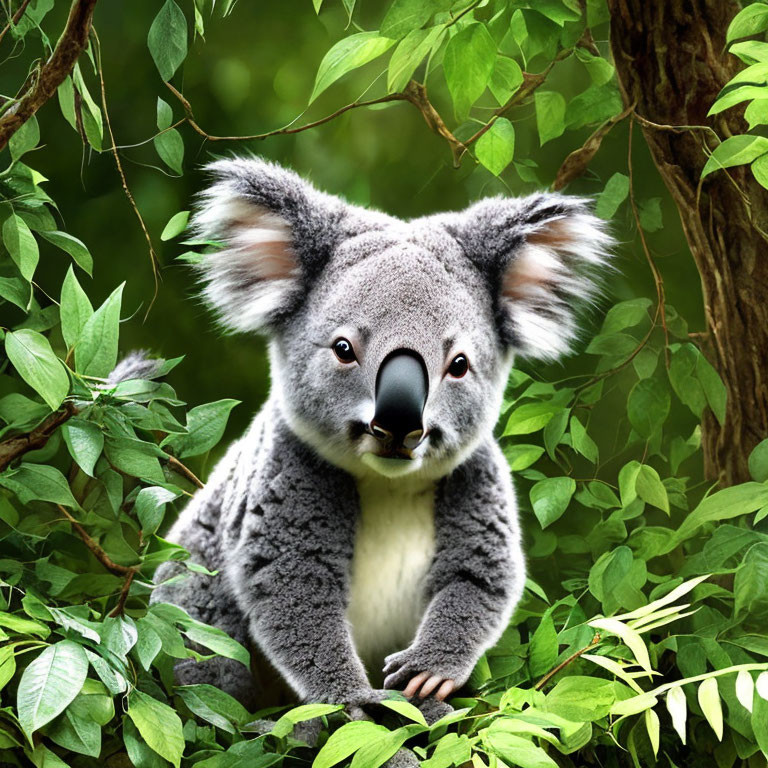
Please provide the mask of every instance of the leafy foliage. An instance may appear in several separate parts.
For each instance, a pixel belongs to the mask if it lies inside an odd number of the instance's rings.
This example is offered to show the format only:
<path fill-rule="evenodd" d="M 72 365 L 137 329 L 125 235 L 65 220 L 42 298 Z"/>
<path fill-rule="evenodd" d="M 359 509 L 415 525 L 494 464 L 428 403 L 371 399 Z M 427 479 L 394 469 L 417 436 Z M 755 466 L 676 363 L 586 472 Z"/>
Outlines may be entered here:
<path fill-rule="evenodd" d="M 34 116 L 12 135 L 0 184 L 4 361 L 0 381 L 0 762 L 41 766 L 116 764 L 147 768 L 196 764 L 203 768 L 305 764 L 377 768 L 405 744 L 430 768 L 497 766 L 654 765 L 658 759 L 677 766 L 763 764 L 768 749 L 768 439 L 758 445 L 749 461 L 753 482 L 722 490 L 699 481 L 700 421 L 708 410 L 722 423 L 726 391 L 675 309 L 659 296 L 621 301 L 610 308 L 586 351 L 592 370 L 559 381 L 521 366 L 510 379 L 497 433 L 518 485 L 531 574 L 516 616 L 496 647 L 480 660 L 455 713 L 430 726 L 414 706 L 394 696 L 376 722 L 349 720 L 336 704 L 312 703 L 285 711 L 253 713 L 211 685 L 175 686 L 171 669 L 178 660 L 222 655 L 247 666 L 249 653 L 226 635 L 168 604 L 147 605 L 156 566 L 171 559 L 204 573 L 183 548 L 160 535 L 199 481 L 181 460 L 201 462 L 221 438 L 234 399 L 187 408 L 163 378 L 180 359 L 166 362 L 151 378 L 111 384 L 106 379 L 118 359 L 122 285 L 100 303 L 87 295 L 78 276 L 92 271 L 94 259 L 83 241 L 60 228 L 42 175 L 28 163 L 43 139 Z M 456 124 L 451 132 L 427 110 L 428 126 L 452 140 L 457 160 L 469 151 L 494 177 L 512 171 L 529 183 L 542 173 L 529 158 L 516 158 L 514 105 L 529 103 L 540 144 L 593 125 L 592 153 L 623 110 L 612 63 L 601 43 L 609 14 L 603 1 L 392 0 L 375 31 L 356 27 L 356 0 L 343 0 L 351 32 L 331 47 L 319 66 L 310 103 L 351 72 L 387 57 L 384 100 L 418 83 L 444 87 Z M 747 64 L 713 105 L 713 113 L 747 101 L 750 128 L 765 124 L 766 43 L 746 39 L 768 31 L 766 5 L 748 5 L 729 28 L 730 50 Z M 102 81 L 97 38 L 57 92 L 63 117 L 94 152 L 112 152 Z M 179 82 L 192 31 L 202 37 L 213 3 L 165 1 L 147 24 L 147 46 L 162 81 Z M 635 200 L 632 175 L 618 168 L 601 188 L 596 211 L 608 220 L 631 206 L 636 226 L 649 233 L 662 227 L 660 199 Z M 747 161 L 765 186 L 767 139 L 753 134 L 729 138 L 714 151 L 704 174 Z M 173 106 L 159 96 L 154 151 L 175 175 L 185 171 L 185 142 Z M 45 17 L 53 4 L 37 0 L 8 26 L 17 43 L 51 53 Z M 57 296 L 49 297 L 34 282 L 35 272 L 54 247 L 72 260 Z M 572 99 L 544 79 L 565 60 L 577 61 L 589 84 Z M 295 724 L 322 717 L 321 738 L 312 749 L 293 736 Z M 171 241 L 185 231 L 187 210 L 173 216 L 159 237 Z M 594 428 L 602 422 L 616 425 L 611 442 Z M 218 2 L 215 12 L 226 17 L 236 4 Z"/>

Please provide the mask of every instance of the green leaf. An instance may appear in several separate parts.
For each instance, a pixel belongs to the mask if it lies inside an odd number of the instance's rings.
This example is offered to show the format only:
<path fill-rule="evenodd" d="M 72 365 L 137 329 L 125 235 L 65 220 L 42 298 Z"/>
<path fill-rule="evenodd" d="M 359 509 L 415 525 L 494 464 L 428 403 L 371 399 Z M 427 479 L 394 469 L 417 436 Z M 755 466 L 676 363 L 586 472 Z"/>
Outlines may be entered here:
<path fill-rule="evenodd" d="M 175 712 L 169 706 L 134 688 L 130 694 L 128 700 L 128 715 L 133 722 L 142 738 L 151 749 L 178 768 L 184 749 L 184 739 L 181 720 Z"/>
<path fill-rule="evenodd" d="M 680 400 L 691 409 L 694 414 L 700 417 L 707 402 L 703 388 L 696 374 L 697 361 L 701 354 L 695 346 L 689 343 L 685 343 L 676 348 L 673 348 L 668 373 L 670 382 L 674 391 Z"/>
<path fill-rule="evenodd" d="M 318 753 L 311 768 L 330 768 L 344 760 L 371 741 L 389 732 L 385 727 L 372 722 L 363 720 L 364 721 L 354 721 L 347 723 L 332 733 L 328 740 Z"/>
<path fill-rule="evenodd" d="M 725 422 L 727 398 L 727 391 L 725 386 L 716 371 L 703 355 L 699 355 L 696 366 L 696 374 L 701 384 L 708 403 L 721 427 Z"/>
<path fill-rule="evenodd" d="M 12 135 L 8 143 L 10 153 L 13 161 L 18 160 L 22 155 L 36 147 L 40 139 L 40 131 L 36 116 L 32 114 Z"/>
<path fill-rule="evenodd" d="M 570 429 L 573 449 L 582 455 L 594 464 L 598 463 L 599 457 L 598 448 L 596 444 L 588 434 L 585 428 L 576 416 L 572 416 L 570 422 Z"/>
<path fill-rule="evenodd" d="M 139 520 L 144 535 L 155 533 L 163 520 L 166 504 L 176 498 L 179 494 L 162 487 L 154 486 L 141 489 L 135 500 L 134 510 Z"/>
<path fill-rule="evenodd" d="M 183 173 L 184 143 L 180 133 L 175 129 L 169 129 L 155 136 L 153 140 L 154 146 L 160 158 L 171 170 L 180 175 L 184 174 Z"/>
<path fill-rule="evenodd" d="M 86 321 L 75 347 L 75 362 L 77 372 L 85 375 L 106 378 L 117 363 L 120 311 L 124 282 L 113 292 L 99 309 Z"/>
<path fill-rule="evenodd" d="M 187 418 L 187 434 L 179 434 L 171 435 L 165 439 L 161 445 L 172 449 L 178 458 L 198 455 L 206 452 L 215 446 L 222 437 L 230 412 L 240 401 L 229 399 L 225 399 L 195 407 L 189 411 Z"/>
<path fill-rule="evenodd" d="M 768 439 L 764 439 L 751 451 L 748 461 L 749 472 L 753 480 L 757 482 L 764 482 L 768 481 Z"/>
<path fill-rule="evenodd" d="M 644 501 L 661 509 L 669 515 L 670 511 L 667 491 L 655 469 L 643 463 L 640 467 L 635 480 L 635 489 L 638 497 Z"/>
<path fill-rule="evenodd" d="M 313 90 L 309 100 L 310 104 L 325 90 L 344 75 L 353 70 L 360 67 L 381 55 L 393 45 L 395 41 L 389 38 L 380 36 L 376 31 L 357 33 L 344 38 L 334 45 L 326 54 L 321 62 L 317 73 Z"/>
<path fill-rule="evenodd" d="M 71 264 L 62 284 L 60 309 L 61 329 L 64 340 L 68 348 L 74 347 L 79 338 L 86 323 L 93 314 L 93 309 L 89 299 L 77 280 Z"/>
<path fill-rule="evenodd" d="M 246 709 L 236 700 L 224 692 L 210 685 L 204 684 L 179 686 L 175 689 L 191 711 L 208 722 L 232 734 L 236 734 L 236 727 L 244 725 L 252 719 Z"/>
<path fill-rule="evenodd" d="M 5 348 L 7 356 L 23 380 L 39 394 L 52 410 L 56 410 L 69 392 L 69 378 L 61 361 L 55 356 L 47 339 L 35 331 L 23 329 L 5 334 Z"/>
<path fill-rule="evenodd" d="M 11 214 L 4 222 L 2 228 L 2 241 L 25 280 L 31 281 L 39 260 L 39 249 L 36 241 L 26 222 L 18 214 Z"/>
<path fill-rule="evenodd" d="M 750 135 L 737 135 L 726 139 L 716 147 L 708 159 L 702 171 L 701 177 L 704 178 L 714 171 L 724 168 L 749 163 L 768 152 L 768 138 Z"/>
<path fill-rule="evenodd" d="M 78 131 L 75 107 L 74 86 L 71 76 L 67 76 L 63 82 L 58 87 L 57 92 L 57 96 L 61 112 L 65 119 L 75 131 Z"/>
<path fill-rule="evenodd" d="M 748 549 L 737 569 L 733 584 L 734 604 L 734 616 L 753 625 L 762 625 L 768 618 L 768 542 L 762 541 L 755 544 Z"/>
<path fill-rule="evenodd" d="M 169 81 L 186 57 L 187 53 L 187 23 L 183 12 L 173 0 L 167 0 L 155 18 L 149 30 L 147 42 L 150 53 L 163 80 Z"/>
<path fill-rule="evenodd" d="M 523 737 L 497 729 L 493 729 L 488 732 L 485 738 L 485 742 L 490 750 L 507 764 L 518 766 L 522 768 L 557 768 L 558 764 L 540 747 L 535 745 L 532 741 Z"/>
<path fill-rule="evenodd" d="M 405 718 L 418 723 L 426 727 L 429 727 L 422 712 L 415 706 L 409 702 L 398 699 L 386 699 L 381 702 L 381 705 L 396 712 Z"/>
<path fill-rule="evenodd" d="M 623 108 L 621 95 L 613 81 L 602 85 L 593 85 L 572 99 L 568 105 L 566 113 L 566 123 L 569 128 L 576 129 L 595 123 L 604 121 L 619 114 Z"/>
<path fill-rule="evenodd" d="M 488 84 L 496 62 L 496 45 L 486 26 L 480 23 L 472 23 L 453 36 L 446 46 L 443 61 L 444 74 L 453 102 L 456 115 L 459 120 L 466 119 L 474 103 L 480 98 Z"/>
<path fill-rule="evenodd" d="M 537 127 L 541 147 L 549 141 L 562 135 L 565 129 L 566 100 L 559 92 L 536 90 L 534 94 Z"/>
<path fill-rule="evenodd" d="M 70 255 L 77 265 L 81 267 L 87 274 L 91 275 L 93 267 L 93 260 L 91 255 L 84 243 L 68 233 L 59 231 L 41 230 L 39 235 Z"/>
<path fill-rule="evenodd" d="M 186 229 L 190 214 L 188 210 L 180 211 L 173 215 L 164 228 L 160 236 L 162 241 L 168 241 L 178 236 Z"/>
<path fill-rule="evenodd" d="M 81 646 L 69 640 L 63 640 L 48 647 L 27 666 L 20 680 L 17 696 L 18 717 L 22 729 L 30 739 L 33 732 L 49 722 L 63 711 L 81 690 L 86 678 L 88 667 L 88 661 Z"/>
<path fill-rule="evenodd" d="M 700 685 L 698 691 L 698 702 L 706 718 L 716 735 L 718 739 L 722 741 L 723 735 L 723 719 L 722 706 L 718 690 L 718 686 L 716 678 L 707 678 Z"/>
<path fill-rule="evenodd" d="M 154 484 L 165 482 L 165 478 L 158 459 L 158 448 L 153 444 L 133 438 L 108 436 L 103 450 L 111 463 L 121 472 Z"/>
<path fill-rule="evenodd" d="M 765 188 L 768 189 L 768 155 L 762 155 L 762 156 L 753 161 L 750 167 L 753 175 L 758 182 Z M 765 114 L 766 122 L 768 122 L 768 109 L 767 109 Z M 768 99 L 764 102 L 761 102 L 768 108 Z M 754 104 L 758 102 L 753 102 Z"/>
<path fill-rule="evenodd" d="M 512 435 L 529 434 L 545 427 L 557 412 L 562 409 L 549 403 L 539 402 L 541 403 L 527 403 L 517 407 L 511 412 L 502 436 Z"/>
<path fill-rule="evenodd" d="M 96 151 L 101 151 L 103 138 L 103 120 L 101 110 L 92 97 L 84 81 L 79 65 L 75 65 L 73 72 L 75 86 L 81 97 L 81 108 L 80 113 L 82 120 L 82 125 L 89 143 Z"/>
<path fill-rule="evenodd" d="M 497 55 L 493 71 L 489 82 L 488 87 L 494 97 L 500 105 L 504 105 L 517 91 L 522 84 L 524 79 L 522 71 L 519 65 L 515 60 L 505 56 Z"/>
<path fill-rule="evenodd" d="M 508 462 L 511 471 L 519 471 L 527 468 L 539 459 L 545 450 L 541 446 L 526 444 L 508 444 L 503 446 L 502 450 Z"/>
<path fill-rule="evenodd" d="M 595 207 L 595 213 L 600 217 L 607 220 L 611 219 L 616 213 L 621 205 L 628 198 L 630 181 L 628 176 L 619 172 L 615 172 L 607 182 L 605 187 L 598 197 Z"/>
<path fill-rule="evenodd" d="M 607 312 L 602 325 L 601 334 L 612 334 L 637 325 L 648 318 L 648 311 L 652 304 L 652 300 L 645 298 L 639 298 L 621 302 L 615 305 Z"/>
<path fill-rule="evenodd" d="M 290 734 L 297 723 L 328 715 L 343 709 L 343 705 L 335 704 L 307 704 L 293 708 L 279 718 L 272 728 L 271 733 L 277 737 L 282 738 Z"/>
<path fill-rule="evenodd" d="M 587 676 L 571 675 L 560 680 L 546 697 L 544 708 L 547 712 L 552 713 L 574 722 L 584 722 L 598 720 L 606 716 L 615 700 L 614 683 L 610 681 Z"/>
<path fill-rule="evenodd" d="M 558 644 L 557 633 L 550 613 L 543 616 L 541 621 L 530 641 L 528 662 L 531 677 L 538 678 L 544 675 L 554 667 L 558 654 Z"/>
<path fill-rule="evenodd" d="M 505 118 L 499 117 L 491 126 L 489 130 L 484 133 L 476 143 L 476 155 L 478 160 L 495 175 L 500 175 L 513 159 L 515 143 L 515 132 L 512 123 Z"/>
<path fill-rule="evenodd" d="M 615 69 L 609 61 L 601 56 L 596 56 L 585 48 L 581 47 L 576 47 L 575 52 L 576 58 L 584 65 L 588 72 L 592 81 L 596 85 L 602 85 L 610 81 L 614 77 Z"/>
<path fill-rule="evenodd" d="M 401 91 L 409 82 L 417 68 L 426 56 L 439 45 L 446 31 L 441 27 L 434 27 L 430 29 L 416 29 L 407 34 L 398 44 L 393 53 L 388 66 L 387 83 L 387 91 L 391 93 Z"/>
<path fill-rule="evenodd" d="M 104 444 L 104 435 L 98 425 L 92 422 L 77 418 L 73 418 L 61 426 L 62 434 L 71 456 L 82 470 L 90 477 L 94 477 L 94 467 L 103 450 Z"/>
<path fill-rule="evenodd" d="M 78 695 L 59 718 L 46 730 L 46 735 L 55 743 L 64 748 L 77 753 L 93 757 L 98 757 L 101 750 L 101 725 L 93 718 L 92 709 L 86 700 L 99 698 L 108 700 L 111 706 L 111 698 L 103 697 Z"/>
<path fill-rule="evenodd" d="M 46 501 L 73 508 L 78 506 L 70 490 L 65 477 L 57 468 L 47 465 L 24 462 L 15 470 L 7 470 L 0 475 L 0 484 L 15 493 L 24 504 L 34 500 Z"/>
<path fill-rule="evenodd" d="M 661 205 L 662 201 L 660 197 L 653 197 L 642 200 L 638 202 L 638 214 L 641 226 L 645 231 L 650 233 L 662 230 L 663 224 L 662 208 Z"/>
<path fill-rule="evenodd" d="M 638 381 L 630 392 L 627 404 L 627 411 L 630 423 L 641 437 L 648 439 L 655 433 L 659 431 L 666 420 L 670 409 L 670 397 L 669 392 L 662 382 L 655 378 L 649 378 Z"/>
<path fill-rule="evenodd" d="M 543 530 L 561 517 L 566 510 L 576 489 L 576 482 L 571 477 L 554 477 L 541 480 L 533 485 L 530 492 L 530 497 L 534 512 Z"/>
<path fill-rule="evenodd" d="M 452 0 L 394 0 L 390 5 L 381 23 L 380 32 L 381 36 L 397 39 L 404 38 L 411 30 L 416 30 L 428 21 L 434 13 L 447 10 L 453 4 Z"/>
<path fill-rule="evenodd" d="M 768 7 L 762 3 L 756 2 L 745 7 L 733 18 L 728 27 L 726 35 L 726 42 L 730 43 L 738 39 L 755 35 L 768 29 Z"/>
<path fill-rule="evenodd" d="M 368 742 L 356 753 L 350 764 L 350 768 L 378 768 L 388 761 L 400 748 L 407 739 L 426 730 L 423 725 L 411 724 L 377 736 L 372 736 Z"/>

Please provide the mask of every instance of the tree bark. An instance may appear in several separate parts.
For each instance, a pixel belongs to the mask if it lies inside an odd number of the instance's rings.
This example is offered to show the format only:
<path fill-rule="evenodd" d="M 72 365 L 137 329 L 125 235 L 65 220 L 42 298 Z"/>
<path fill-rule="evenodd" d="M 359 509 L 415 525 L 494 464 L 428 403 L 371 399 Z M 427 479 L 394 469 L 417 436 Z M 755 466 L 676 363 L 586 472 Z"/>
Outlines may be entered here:
<path fill-rule="evenodd" d="M 65 28 L 50 58 L 37 72 L 31 85 L 18 101 L 6 110 L 0 117 L 0 152 L 4 149 L 13 134 L 44 104 L 55 94 L 58 87 L 73 70 L 78 58 L 87 45 L 91 27 L 94 8 L 97 0 L 74 0 L 72 4 Z"/>
<path fill-rule="evenodd" d="M 684 231 L 701 277 L 708 332 L 704 349 L 729 391 L 725 423 L 720 426 L 708 409 L 703 422 L 703 448 L 706 476 L 728 485 L 749 480 L 747 460 L 752 448 L 768 434 L 768 238 L 768 192 L 755 181 L 747 165 L 717 172 L 699 181 L 709 151 L 717 144 L 712 133 L 701 130 L 670 131 L 641 124 L 652 157 L 678 208 Z M 709 120 L 707 113 L 722 87 L 742 66 L 737 58 L 724 51 L 726 27 L 741 7 L 733 0 L 608 0 L 611 16 L 611 44 L 621 89 L 627 106 L 635 101 L 638 116 L 664 126 L 710 126 L 722 139 L 747 131 L 742 108 L 733 108 Z"/>

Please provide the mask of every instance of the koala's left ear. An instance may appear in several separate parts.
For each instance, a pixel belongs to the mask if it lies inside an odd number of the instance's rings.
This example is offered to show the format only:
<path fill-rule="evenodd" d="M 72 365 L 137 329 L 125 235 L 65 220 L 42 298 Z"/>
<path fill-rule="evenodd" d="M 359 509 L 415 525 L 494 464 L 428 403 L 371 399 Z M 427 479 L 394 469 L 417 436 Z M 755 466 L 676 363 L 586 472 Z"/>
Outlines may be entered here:
<path fill-rule="evenodd" d="M 523 198 L 498 198 L 483 200 L 446 222 L 446 227 L 462 246 L 466 254 L 487 278 L 496 302 L 498 324 L 503 342 L 526 356 L 552 360 L 567 352 L 577 333 L 578 307 L 593 300 L 600 282 L 600 273 L 608 268 L 609 250 L 614 240 L 607 234 L 605 222 L 592 214 L 590 200 L 553 194 L 539 194 Z"/>
<path fill-rule="evenodd" d="M 199 265 L 205 301 L 215 310 L 222 325 L 232 331 L 268 331 L 300 304 L 339 242 L 354 233 L 360 222 L 355 209 L 340 198 L 320 192 L 293 172 L 259 158 L 251 157 L 215 161 L 206 167 L 214 182 L 201 196 L 201 203 L 192 221 L 192 229 L 199 238 L 215 241 L 221 245 L 221 249 L 205 255 Z"/>

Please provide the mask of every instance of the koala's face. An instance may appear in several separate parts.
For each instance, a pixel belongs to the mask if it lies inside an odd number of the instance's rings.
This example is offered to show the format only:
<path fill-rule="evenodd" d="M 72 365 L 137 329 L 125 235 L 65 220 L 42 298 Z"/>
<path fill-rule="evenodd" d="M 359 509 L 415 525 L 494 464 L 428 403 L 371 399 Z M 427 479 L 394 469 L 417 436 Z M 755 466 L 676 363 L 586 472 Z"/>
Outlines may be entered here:
<path fill-rule="evenodd" d="M 353 236 L 340 245 L 301 308 L 275 335 L 272 354 L 273 374 L 286 413 L 297 432 L 330 460 L 356 474 L 375 472 L 391 477 L 415 473 L 432 477 L 442 476 L 471 452 L 496 421 L 511 358 L 496 329 L 490 292 L 480 272 L 465 258 L 458 243 L 447 232 L 415 222 Z"/>
<path fill-rule="evenodd" d="M 206 192 L 195 222 L 200 236 L 221 241 L 224 248 L 206 256 L 201 265 L 205 296 L 229 329 L 269 333 L 274 400 L 291 429 L 329 461 L 357 475 L 373 473 L 391 477 L 419 474 L 434 479 L 450 472 L 492 431 L 514 351 L 548 360 L 560 356 L 576 333 L 573 305 L 591 297 L 594 285 L 589 272 L 603 265 L 610 240 L 584 200 L 544 194 L 521 199 L 486 199 L 462 212 L 404 222 L 376 212 L 363 210 L 315 190 L 293 173 L 254 159 L 218 161 L 211 168 L 218 182 Z"/>

